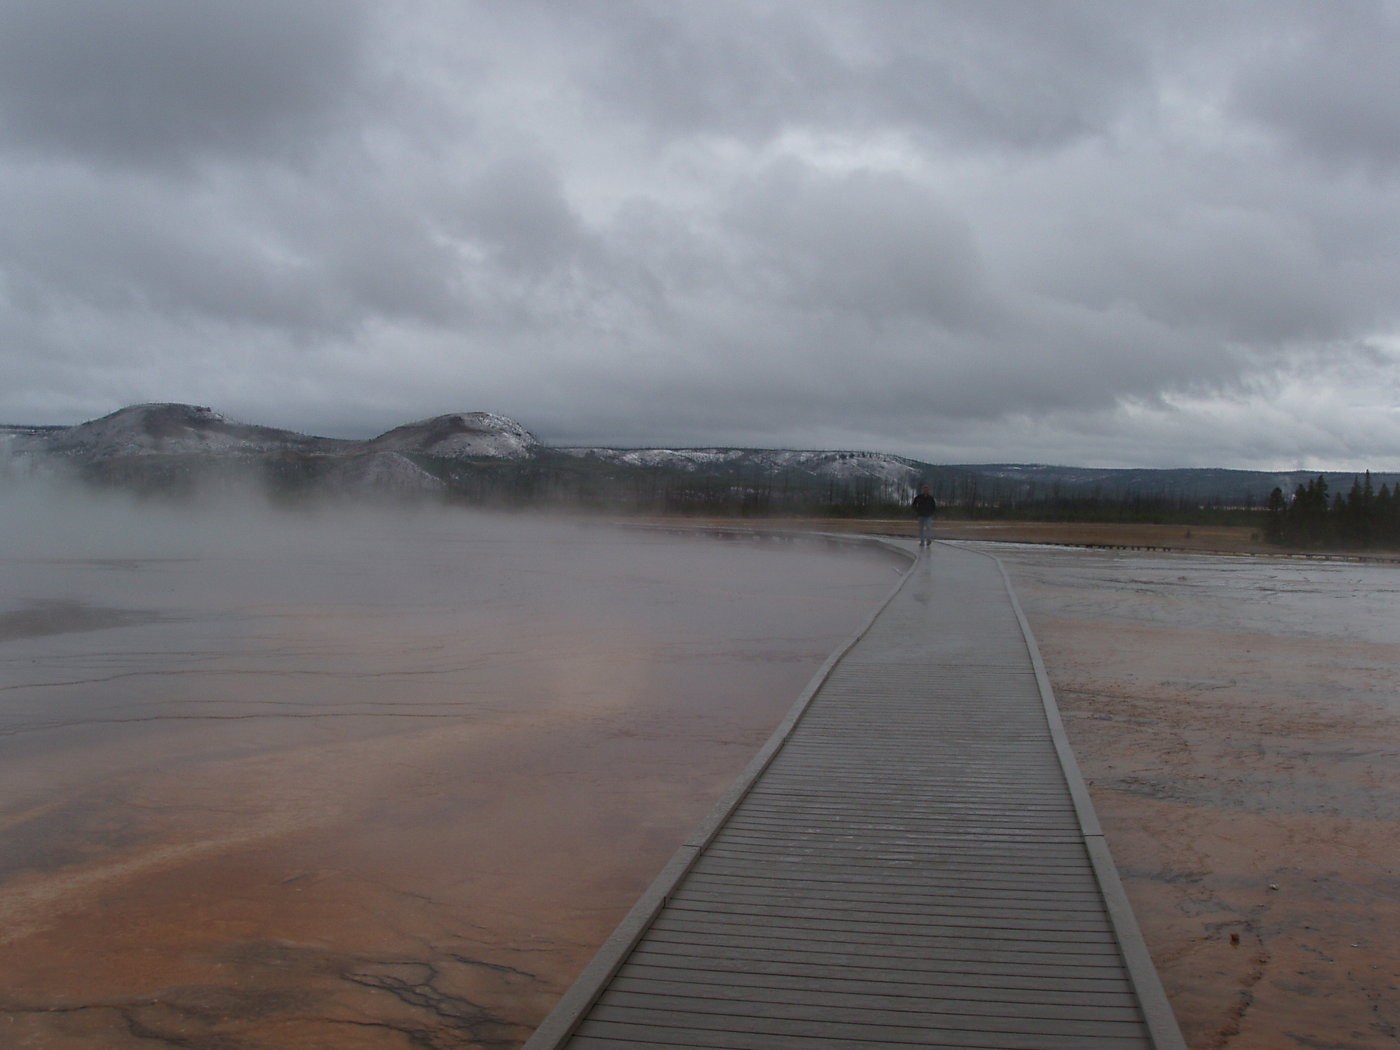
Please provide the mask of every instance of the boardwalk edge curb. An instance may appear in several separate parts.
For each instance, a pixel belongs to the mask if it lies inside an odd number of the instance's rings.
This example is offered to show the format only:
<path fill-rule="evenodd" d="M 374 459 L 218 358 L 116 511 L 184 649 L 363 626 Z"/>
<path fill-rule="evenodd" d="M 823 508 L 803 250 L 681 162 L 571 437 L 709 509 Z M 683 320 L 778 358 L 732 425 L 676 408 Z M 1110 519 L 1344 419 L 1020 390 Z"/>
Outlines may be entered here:
<path fill-rule="evenodd" d="M 962 549 L 991 558 L 998 565 L 1031 659 L 1054 744 L 1082 829 L 1093 867 L 1150 1035 L 1156 1050 L 1187 1050 L 1185 1041 L 1133 912 L 1100 826 L 1086 784 L 1070 743 L 1037 643 L 1002 560 L 994 554 L 955 544 Z"/>

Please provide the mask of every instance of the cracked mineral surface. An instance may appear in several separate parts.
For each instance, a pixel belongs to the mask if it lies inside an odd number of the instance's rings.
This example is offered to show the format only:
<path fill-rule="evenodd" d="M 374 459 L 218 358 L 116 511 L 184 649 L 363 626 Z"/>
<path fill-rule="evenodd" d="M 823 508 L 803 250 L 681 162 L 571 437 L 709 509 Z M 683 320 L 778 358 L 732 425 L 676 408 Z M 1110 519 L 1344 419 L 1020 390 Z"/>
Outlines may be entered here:
<path fill-rule="evenodd" d="M 789 707 L 818 666 L 897 580 L 894 562 L 812 542 L 751 545 L 529 519 L 452 514 L 282 514 L 173 510 L 152 503 L 6 522 L 0 637 L 0 1046 L 35 1050 L 509 1048 L 519 1044 Z"/>

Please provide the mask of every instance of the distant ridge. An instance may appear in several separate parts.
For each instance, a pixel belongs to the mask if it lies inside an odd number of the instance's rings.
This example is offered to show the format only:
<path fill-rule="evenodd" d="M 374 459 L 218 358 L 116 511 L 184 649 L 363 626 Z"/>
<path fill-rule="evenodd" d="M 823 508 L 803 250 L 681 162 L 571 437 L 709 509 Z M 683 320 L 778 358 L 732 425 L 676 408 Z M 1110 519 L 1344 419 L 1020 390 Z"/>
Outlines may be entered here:
<path fill-rule="evenodd" d="M 403 425 L 367 441 L 328 438 L 235 421 L 204 406 L 175 403 L 149 403 L 125 407 L 103 417 L 70 427 L 11 427 L 11 452 L 63 455 L 93 463 L 122 457 L 196 454 L 222 456 L 291 452 L 328 456 L 350 456 L 373 452 L 409 452 L 438 457 L 525 457 L 540 443 L 524 427 L 507 417 L 486 413 L 448 414 Z"/>
<path fill-rule="evenodd" d="M 729 511 L 761 513 L 819 505 L 863 510 L 903 507 L 918 484 L 927 480 L 940 500 L 989 507 L 1077 501 L 1144 501 L 1164 506 L 1262 507 L 1276 486 L 1287 495 L 1319 476 L 1315 471 L 1267 472 L 1220 469 L 1103 469 L 1033 464 L 937 464 L 879 452 L 724 448 L 548 447 L 515 419 L 488 412 L 451 413 L 407 423 L 364 441 L 328 438 L 236 421 L 203 406 L 175 403 L 136 404 L 76 426 L 0 426 L 0 474 L 19 475 L 68 470 L 89 481 L 165 491 L 250 470 L 276 493 L 446 497 L 473 501 L 519 503 L 546 501 L 670 508 L 717 507 Z M 1354 474 L 1322 473 L 1333 494 L 1350 487 Z M 1400 474 L 1375 474 L 1372 485 L 1397 485 Z"/>
<path fill-rule="evenodd" d="M 124 456 L 202 454 L 253 454 L 291 450 L 332 454 L 352 443 L 233 421 L 205 406 L 171 403 L 131 405 L 101 418 L 70 427 L 33 435 L 21 443 L 17 451 L 32 451 L 69 456 L 94 461 Z"/>

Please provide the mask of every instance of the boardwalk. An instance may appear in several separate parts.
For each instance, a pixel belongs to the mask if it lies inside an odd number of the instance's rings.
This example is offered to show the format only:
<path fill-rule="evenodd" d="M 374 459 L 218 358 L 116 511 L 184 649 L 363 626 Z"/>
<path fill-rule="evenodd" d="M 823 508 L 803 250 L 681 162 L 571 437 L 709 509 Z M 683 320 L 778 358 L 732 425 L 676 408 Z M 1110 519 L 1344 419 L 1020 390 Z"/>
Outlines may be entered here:
<path fill-rule="evenodd" d="M 1179 1050 L 1183 1045 L 1118 884 L 1023 620 L 994 559 L 941 544 L 922 557 L 867 631 L 811 689 L 732 793 L 690 839 L 531 1040 L 525 1050 L 667 1047 L 805 1050 L 863 1047 L 1047 1048 Z"/>

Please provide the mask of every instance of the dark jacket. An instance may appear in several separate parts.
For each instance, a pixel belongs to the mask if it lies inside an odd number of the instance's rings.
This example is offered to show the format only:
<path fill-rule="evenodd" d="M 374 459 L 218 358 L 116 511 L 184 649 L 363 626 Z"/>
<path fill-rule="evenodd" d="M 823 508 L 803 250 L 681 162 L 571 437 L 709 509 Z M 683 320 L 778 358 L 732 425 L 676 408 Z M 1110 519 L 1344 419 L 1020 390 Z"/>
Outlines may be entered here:
<path fill-rule="evenodd" d="M 917 516 L 922 517 L 929 517 L 933 515 L 937 509 L 937 505 L 933 497 L 927 493 L 920 493 L 914 497 L 912 504 L 912 508 Z"/>

